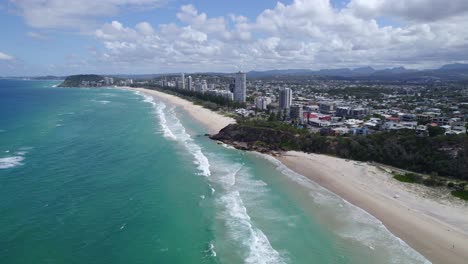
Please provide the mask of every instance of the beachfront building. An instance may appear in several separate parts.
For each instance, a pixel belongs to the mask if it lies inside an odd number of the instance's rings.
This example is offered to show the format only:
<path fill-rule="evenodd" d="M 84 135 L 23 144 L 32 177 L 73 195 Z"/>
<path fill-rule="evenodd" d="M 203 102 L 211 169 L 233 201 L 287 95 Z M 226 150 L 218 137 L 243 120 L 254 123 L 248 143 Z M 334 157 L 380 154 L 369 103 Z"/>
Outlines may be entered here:
<path fill-rule="evenodd" d="M 208 94 L 221 97 L 226 99 L 230 101 L 233 101 L 234 99 L 233 93 L 229 92 L 231 91 L 223 90 L 208 90 L 207 93 Z"/>
<path fill-rule="evenodd" d="M 185 89 L 185 77 L 184 73 L 181 73 L 180 80 L 181 78 L 181 82 L 180 87 L 181 89 Z"/>
<path fill-rule="evenodd" d="M 114 79 L 111 77 L 104 77 L 104 81 L 105 85 L 113 85 L 114 83 Z"/>
<path fill-rule="evenodd" d="M 246 73 L 238 71 L 240 72 L 236 73 L 235 79 L 234 96 L 234 100 L 237 102 L 241 103 L 245 103 L 246 101 Z"/>
<path fill-rule="evenodd" d="M 258 110 L 267 110 L 268 105 L 271 104 L 271 99 L 270 97 L 260 96 L 255 98 L 255 105 Z"/>
<path fill-rule="evenodd" d="M 202 80 L 201 85 L 202 85 L 201 90 L 202 92 L 206 92 L 208 89 L 207 81 L 206 80 Z"/>
<path fill-rule="evenodd" d="M 187 81 L 187 88 L 189 91 L 193 91 L 194 90 L 193 88 L 192 77 L 190 76 L 188 76 Z"/>
<path fill-rule="evenodd" d="M 288 109 L 291 107 L 292 101 L 292 90 L 289 88 L 281 88 L 279 94 L 279 105 L 280 109 Z"/>

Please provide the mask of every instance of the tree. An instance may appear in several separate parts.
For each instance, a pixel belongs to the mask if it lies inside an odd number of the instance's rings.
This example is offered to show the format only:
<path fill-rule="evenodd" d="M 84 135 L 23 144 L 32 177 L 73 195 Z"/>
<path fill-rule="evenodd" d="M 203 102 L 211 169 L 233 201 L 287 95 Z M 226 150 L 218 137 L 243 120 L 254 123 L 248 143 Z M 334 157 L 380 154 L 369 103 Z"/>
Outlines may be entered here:
<path fill-rule="evenodd" d="M 277 121 L 282 120 L 282 118 L 281 111 L 278 111 L 276 115 L 276 120 L 279 120 Z"/>
<path fill-rule="evenodd" d="M 437 126 L 433 127 L 434 126 L 429 126 L 428 129 L 428 133 L 430 137 L 434 137 L 440 135 L 444 135 L 445 131 L 445 129 L 441 127 Z"/>
<path fill-rule="evenodd" d="M 269 116 L 268 121 L 272 122 L 275 121 L 276 121 L 276 116 L 274 112 L 271 112 Z"/>

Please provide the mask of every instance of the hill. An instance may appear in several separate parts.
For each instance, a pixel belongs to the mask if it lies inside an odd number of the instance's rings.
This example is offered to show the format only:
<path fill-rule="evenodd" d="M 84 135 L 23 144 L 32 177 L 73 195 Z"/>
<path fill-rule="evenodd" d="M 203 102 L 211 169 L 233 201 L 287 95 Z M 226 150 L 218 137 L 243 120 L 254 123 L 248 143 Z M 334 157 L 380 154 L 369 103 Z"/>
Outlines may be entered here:
<path fill-rule="evenodd" d="M 92 74 L 88 74 L 86 75 L 73 75 L 66 77 L 64 81 L 58 86 L 61 87 L 77 87 L 90 86 L 94 86 L 92 85 L 83 85 L 84 82 L 92 83 L 96 83 L 100 82 L 104 80 L 104 77 L 99 75 Z"/>

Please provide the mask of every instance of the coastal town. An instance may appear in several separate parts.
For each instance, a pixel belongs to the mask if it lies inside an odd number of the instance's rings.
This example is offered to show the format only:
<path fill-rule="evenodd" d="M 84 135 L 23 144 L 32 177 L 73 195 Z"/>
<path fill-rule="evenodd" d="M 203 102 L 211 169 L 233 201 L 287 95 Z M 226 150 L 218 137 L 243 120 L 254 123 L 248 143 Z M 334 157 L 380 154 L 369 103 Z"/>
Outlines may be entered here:
<path fill-rule="evenodd" d="M 466 85 L 448 81 L 428 81 L 412 82 L 394 81 L 390 82 L 382 81 L 319 79 L 271 78 L 247 78 L 247 73 L 239 72 L 234 74 L 213 75 L 199 74 L 187 75 L 183 73 L 175 75 L 164 75 L 151 79 L 119 79 L 111 77 L 105 77 L 97 81 L 82 81 L 80 86 L 147 86 L 176 91 L 187 91 L 221 98 L 225 100 L 238 103 L 239 107 L 228 109 L 232 114 L 242 118 L 253 117 L 281 121 L 323 135 L 367 135 L 384 131 L 407 129 L 416 131 L 421 136 L 437 135 L 464 134 L 467 130 L 466 116 L 468 115 L 468 90 Z"/>

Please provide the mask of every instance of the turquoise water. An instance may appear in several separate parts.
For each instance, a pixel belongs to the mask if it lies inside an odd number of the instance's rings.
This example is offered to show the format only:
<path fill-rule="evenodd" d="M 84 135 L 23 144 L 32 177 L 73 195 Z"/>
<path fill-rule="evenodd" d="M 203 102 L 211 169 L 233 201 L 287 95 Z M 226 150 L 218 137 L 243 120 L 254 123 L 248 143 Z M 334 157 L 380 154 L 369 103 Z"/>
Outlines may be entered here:
<path fill-rule="evenodd" d="M 0 263 L 303 263 L 426 263 L 425 259 L 387 231 L 379 221 L 268 157 L 239 151 L 212 141 L 203 136 L 206 130 L 180 109 L 154 98 L 132 92 L 113 89 L 62 89 L 52 87 L 56 82 L 0 80 Z"/>

